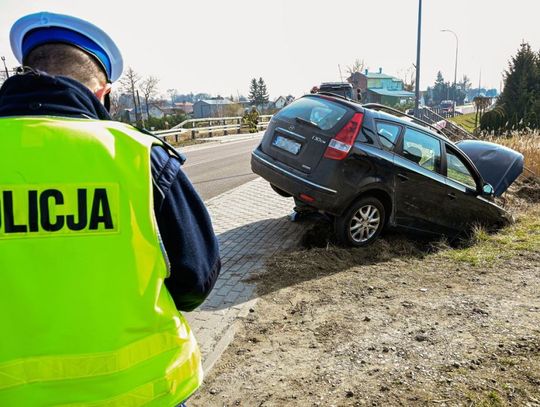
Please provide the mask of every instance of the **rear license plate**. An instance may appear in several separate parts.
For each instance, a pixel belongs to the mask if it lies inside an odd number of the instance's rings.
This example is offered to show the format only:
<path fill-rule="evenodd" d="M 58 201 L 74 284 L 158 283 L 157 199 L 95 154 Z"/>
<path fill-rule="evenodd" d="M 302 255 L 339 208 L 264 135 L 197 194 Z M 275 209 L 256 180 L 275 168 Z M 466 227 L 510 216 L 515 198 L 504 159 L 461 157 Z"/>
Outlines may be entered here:
<path fill-rule="evenodd" d="M 297 155 L 301 148 L 301 144 L 297 142 L 282 136 L 277 135 L 273 141 L 273 146 L 275 146 L 292 154 Z"/>

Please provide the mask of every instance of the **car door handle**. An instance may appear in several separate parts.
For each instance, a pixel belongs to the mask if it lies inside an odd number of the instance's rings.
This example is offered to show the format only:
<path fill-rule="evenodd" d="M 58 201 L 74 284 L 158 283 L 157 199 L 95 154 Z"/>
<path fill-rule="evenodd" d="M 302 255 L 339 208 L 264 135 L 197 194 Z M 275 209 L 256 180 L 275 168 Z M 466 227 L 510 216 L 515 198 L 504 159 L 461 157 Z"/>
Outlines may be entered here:
<path fill-rule="evenodd" d="M 454 193 L 449 193 L 447 194 L 449 198 L 453 200 L 456 199 L 456 194 Z"/>
<path fill-rule="evenodd" d="M 404 174 L 398 173 L 397 176 L 399 178 L 403 181 L 405 181 L 409 180 L 409 177 L 405 176 Z"/>

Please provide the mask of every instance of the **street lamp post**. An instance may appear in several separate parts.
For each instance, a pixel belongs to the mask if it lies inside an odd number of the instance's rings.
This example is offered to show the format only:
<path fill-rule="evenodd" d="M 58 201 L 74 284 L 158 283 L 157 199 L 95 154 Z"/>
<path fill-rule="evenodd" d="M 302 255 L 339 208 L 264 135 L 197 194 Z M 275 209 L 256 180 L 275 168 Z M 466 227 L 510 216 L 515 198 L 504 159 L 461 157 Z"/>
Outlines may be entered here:
<path fill-rule="evenodd" d="M 416 67 L 415 100 L 415 106 L 414 113 L 415 117 L 419 118 L 419 111 L 420 89 L 420 62 L 421 40 L 422 4 L 422 0 L 419 0 L 418 17 L 418 22 L 417 45 L 417 50 Z"/>
<path fill-rule="evenodd" d="M 455 116 L 456 108 L 456 101 L 457 81 L 457 73 L 458 53 L 458 45 L 459 43 L 457 34 L 453 31 L 449 29 L 443 29 L 445 30 L 441 30 L 441 32 L 448 32 L 453 34 L 456 40 L 455 64 L 454 81 L 454 95 L 453 100 L 454 98 L 454 104 L 453 113 Z"/>

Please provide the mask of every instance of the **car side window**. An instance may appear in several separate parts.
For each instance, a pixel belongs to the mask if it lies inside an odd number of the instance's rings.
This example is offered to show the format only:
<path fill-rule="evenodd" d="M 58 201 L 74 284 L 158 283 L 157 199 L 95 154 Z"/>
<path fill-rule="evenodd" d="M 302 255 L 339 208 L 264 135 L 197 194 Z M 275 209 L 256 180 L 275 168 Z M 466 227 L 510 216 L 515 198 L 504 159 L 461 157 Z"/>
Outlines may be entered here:
<path fill-rule="evenodd" d="M 377 133 L 382 146 L 388 150 L 393 150 L 396 144 L 401 130 L 401 126 L 396 125 L 385 122 L 376 121 Z"/>
<path fill-rule="evenodd" d="M 437 172 L 440 167 L 441 153 L 441 145 L 439 140 L 424 133 L 407 127 L 403 139 L 403 157 L 431 171 Z"/>
<path fill-rule="evenodd" d="M 474 178 L 462 159 L 453 152 L 447 148 L 447 177 L 455 181 L 465 185 L 473 189 L 476 189 L 476 182 Z"/>

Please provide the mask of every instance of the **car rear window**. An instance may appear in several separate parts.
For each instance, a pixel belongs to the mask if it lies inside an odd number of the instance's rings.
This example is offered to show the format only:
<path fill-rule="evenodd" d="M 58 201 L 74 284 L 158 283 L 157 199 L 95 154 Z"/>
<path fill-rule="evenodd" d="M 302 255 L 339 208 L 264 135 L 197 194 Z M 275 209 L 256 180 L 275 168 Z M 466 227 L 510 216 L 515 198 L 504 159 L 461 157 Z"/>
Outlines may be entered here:
<path fill-rule="evenodd" d="M 316 125 L 323 130 L 328 130 L 334 127 L 344 116 L 347 112 L 346 108 L 323 98 L 305 97 L 295 101 L 281 110 L 275 116 L 276 118 L 294 120 L 298 117 L 304 120 L 306 120 Z"/>

